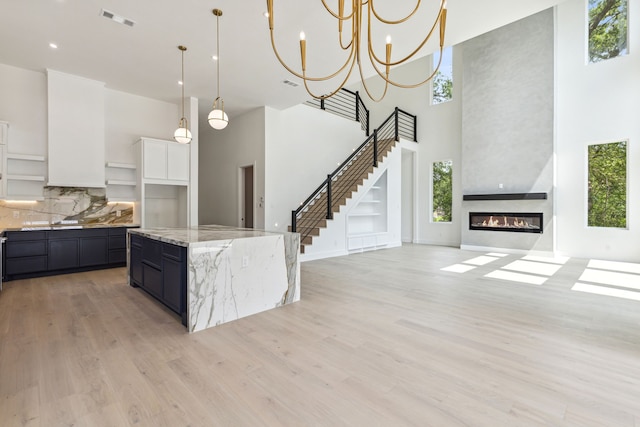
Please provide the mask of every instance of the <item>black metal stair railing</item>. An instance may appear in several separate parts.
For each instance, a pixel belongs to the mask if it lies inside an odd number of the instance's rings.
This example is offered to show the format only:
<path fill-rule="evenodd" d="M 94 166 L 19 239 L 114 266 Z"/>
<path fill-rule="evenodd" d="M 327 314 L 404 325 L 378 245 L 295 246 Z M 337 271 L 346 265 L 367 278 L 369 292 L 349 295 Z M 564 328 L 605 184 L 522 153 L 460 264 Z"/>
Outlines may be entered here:
<path fill-rule="evenodd" d="M 360 96 L 358 91 L 354 92 L 343 88 L 332 97 L 324 99 L 320 99 L 314 98 L 305 102 L 308 105 L 330 112 L 348 119 L 357 121 L 361 123 L 361 128 L 369 137 L 369 111 Z"/>
<path fill-rule="evenodd" d="M 402 137 L 416 142 L 416 117 L 396 107 L 392 114 L 335 170 L 326 176 L 327 178 L 296 210 L 292 211 L 291 224 L 291 231 L 300 232 L 302 243 L 316 229 L 325 225 L 326 221 L 333 218 L 334 209 L 342 205 L 368 173 L 373 170 L 392 147 Z"/>

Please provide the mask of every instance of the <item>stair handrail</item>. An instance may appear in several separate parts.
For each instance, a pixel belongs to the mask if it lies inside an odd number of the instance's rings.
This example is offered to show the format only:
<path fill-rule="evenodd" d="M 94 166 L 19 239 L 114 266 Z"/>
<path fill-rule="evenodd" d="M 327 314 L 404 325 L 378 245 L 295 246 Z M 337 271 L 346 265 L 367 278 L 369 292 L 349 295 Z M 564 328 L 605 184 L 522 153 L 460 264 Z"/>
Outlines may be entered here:
<path fill-rule="evenodd" d="M 292 211 L 291 232 L 297 232 L 297 216 L 313 202 L 326 188 L 327 192 L 327 210 L 326 219 L 333 219 L 331 181 L 344 169 L 348 166 L 353 159 L 359 155 L 369 144 L 373 142 L 373 166 L 377 167 L 378 156 L 377 149 L 378 136 L 382 133 L 385 136 L 390 136 L 387 128 L 392 122 L 393 126 L 393 138 L 398 142 L 401 136 L 406 137 L 405 126 L 401 125 L 400 120 L 413 120 L 412 134 L 409 138 L 415 141 L 417 133 L 416 125 L 417 117 L 397 107 L 393 111 L 384 121 L 361 145 L 348 156 L 346 160 L 337 167 L 332 173 L 328 174 L 326 179 L 320 185 L 297 209 Z"/>
<path fill-rule="evenodd" d="M 361 123 L 361 129 L 365 131 L 366 137 L 370 135 L 370 131 L 369 123 L 370 113 L 358 91 L 352 91 L 343 87 L 337 94 L 329 98 L 322 99 L 313 98 L 305 102 L 306 104 L 341 116 Z"/>

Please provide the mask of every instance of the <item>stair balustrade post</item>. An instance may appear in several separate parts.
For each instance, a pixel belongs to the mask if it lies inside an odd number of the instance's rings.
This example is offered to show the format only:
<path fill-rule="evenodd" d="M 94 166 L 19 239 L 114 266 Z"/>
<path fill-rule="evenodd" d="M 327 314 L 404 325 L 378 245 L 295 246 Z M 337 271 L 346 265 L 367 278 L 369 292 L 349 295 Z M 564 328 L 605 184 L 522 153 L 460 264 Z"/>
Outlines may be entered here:
<path fill-rule="evenodd" d="M 414 120 L 413 127 L 413 141 L 416 142 L 417 142 L 417 116 L 413 116 L 413 122 Z"/>
<path fill-rule="evenodd" d="M 395 141 L 399 141 L 399 110 L 397 106 L 394 111 L 395 119 L 395 130 L 394 128 L 395 134 Z"/>
<path fill-rule="evenodd" d="M 297 228 L 297 224 L 296 211 L 294 210 L 292 211 L 291 224 L 291 230 L 292 232 L 296 232 Z"/>
<path fill-rule="evenodd" d="M 332 191 L 331 189 L 332 177 L 330 173 L 327 178 L 327 210 L 326 219 L 333 219 L 332 204 Z"/>
<path fill-rule="evenodd" d="M 320 100 L 320 106 L 321 110 L 325 110 L 325 100 L 326 99 L 322 98 Z"/>
<path fill-rule="evenodd" d="M 359 110 L 360 104 L 360 100 L 359 93 L 357 90 L 355 93 L 355 120 L 359 122 L 360 122 Z"/>
<path fill-rule="evenodd" d="M 366 135 L 368 136 L 370 135 L 369 116 L 369 110 L 367 110 L 366 119 Z"/>
<path fill-rule="evenodd" d="M 376 167 L 378 166 L 378 139 L 377 134 L 378 136 L 377 130 L 378 129 L 374 130 L 374 134 L 373 143 L 374 143 L 373 148 L 373 166 Z"/>

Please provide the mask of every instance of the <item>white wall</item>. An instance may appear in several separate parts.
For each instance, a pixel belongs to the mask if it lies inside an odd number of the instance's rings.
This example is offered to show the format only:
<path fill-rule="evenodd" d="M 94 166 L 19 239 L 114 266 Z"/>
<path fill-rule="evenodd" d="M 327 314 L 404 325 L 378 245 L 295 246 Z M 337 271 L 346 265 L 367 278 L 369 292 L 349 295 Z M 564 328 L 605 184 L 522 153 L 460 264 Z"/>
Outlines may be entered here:
<path fill-rule="evenodd" d="M 12 153 L 25 154 L 32 154 L 45 156 L 47 152 L 47 84 L 46 75 L 42 72 L 37 72 L 0 64 L 0 120 L 10 122 L 10 133 L 8 151 Z"/>
<path fill-rule="evenodd" d="M 391 86 L 382 102 L 376 103 L 367 98 L 363 98 L 366 105 L 371 111 L 371 129 L 377 128 L 397 107 L 417 116 L 417 152 L 414 172 L 416 176 L 414 191 L 416 195 L 414 210 L 414 233 L 416 243 L 456 246 L 460 245 L 460 201 L 462 197 L 460 180 L 461 166 L 461 158 L 462 60 L 461 49 L 453 48 L 453 67 L 454 79 L 452 100 L 442 104 L 430 105 L 430 84 L 414 89 L 401 89 Z M 449 223 L 433 223 L 431 212 L 431 166 L 434 161 L 453 160 L 453 221 Z M 403 83 L 415 83 L 421 81 L 431 73 L 431 60 L 429 56 L 391 70 L 391 78 Z M 365 90 L 358 89 L 362 96 Z M 380 87 L 373 95 L 380 93 Z"/>
<path fill-rule="evenodd" d="M 327 175 L 335 170 L 367 137 L 358 123 L 305 105 L 298 105 L 282 111 L 266 108 L 266 144 L 265 229 L 276 231 L 286 231 L 291 222 L 291 212 L 301 203 L 326 179 Z"/>
<path fill-rule="evenodd" d="M 239 226 L 240 167 L 254 165 L 254 199 L 255 203 L 254 228 L 263 229 L 265 225 L 265 209 L 259 205 L 260 197 L 265 197 L 265 107 L 261 107 L 239 116 L 230 118 L 229 126 L 222 130 L 213 130 L 206 120 L 202 120 L 199 130 L 200 134 L 199 181 L 199 224 L 217 224 L 231 226 Z"/>
<path fill-rule="evenodd" d="M 174 104 L 110 89 L 105 89 L 105 156 L 107 162 L 128 163 L 135 164 L 135 152 L 132 145 L 141 137 L 147 137 L 166 140 L 173 140 L 173 134 L 178 125 L 180 114 L 179 106 Z"/>
<path fill-rule="evenodd" d="M 587 65 L 586 54 L 586 8 L 584 0 L 569 0 L 557 6 L 556 74 L 556 120 L 557 198 L 556 220 L 558 252 L 574 256 L 638 262 L 640 258 L 640 201 L 637 194 L 640 190 L 640 132 L 638 111 L 640 111 L 640 20 L 640 0 L 629 0 L 629 55 L 594 64 Z M 586 227 L 586 162 L 587 144 L 616 141 L 628 138 L 628 230 Z"/>

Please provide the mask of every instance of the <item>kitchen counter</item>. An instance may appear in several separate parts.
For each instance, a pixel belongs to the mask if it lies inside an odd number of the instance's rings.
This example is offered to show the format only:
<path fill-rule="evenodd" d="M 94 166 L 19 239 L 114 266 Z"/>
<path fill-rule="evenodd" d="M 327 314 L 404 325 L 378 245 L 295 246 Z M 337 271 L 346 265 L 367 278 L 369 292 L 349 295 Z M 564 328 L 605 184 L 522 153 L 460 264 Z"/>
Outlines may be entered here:
<path fill-rule="evenodd" d="M 279 233 L 215 225 L 205 225 L 189 228 L 130 229 L 128 235 L 129 260 L 128 264 L 130 285 L 144 287 L 145 276 L 132 279 L 132 271 L 147 271 L 150 277 L 163 277 L 162 262 L 145 261 L 145 242 L 162 242 L 160 251 L 172 251 L 170 245 L 186 248 L 186 263 L 182 268 L 186 268 L 186 322 L 189 332 L 194 332 L 300 300 L 299 254 L 300 238 L 299 233 Z M 134 235 L 136 241 L 141 240 L 141 256 L 131 252 L 131 239 Z M 161 302 L 159 287 L 151 288 Z M 148 243 L 151 248 L 154 243 Z"/>
<path fill-rule="evenodd" d="M 110 223 L 106 224 L 49 224 L 25 225 L 21 227 L 6 228 L 1 230 L 2 232 L 7 231 L 29 231 L 54 230 L 77 229 L 111 228 L 116 227 L 139 227 L 139 224 L 133 224 L 127 223 L 125 224 Z"/>

